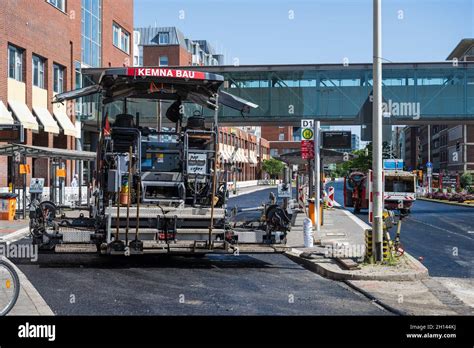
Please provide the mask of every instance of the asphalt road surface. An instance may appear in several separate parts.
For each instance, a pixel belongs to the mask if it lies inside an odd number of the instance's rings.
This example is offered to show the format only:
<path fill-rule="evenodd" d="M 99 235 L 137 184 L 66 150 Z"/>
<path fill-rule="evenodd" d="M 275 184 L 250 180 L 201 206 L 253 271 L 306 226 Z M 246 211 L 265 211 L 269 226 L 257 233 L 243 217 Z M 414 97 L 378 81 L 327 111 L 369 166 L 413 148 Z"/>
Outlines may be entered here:
<path fill-rule="evenodd" d="M 439 277 L 474 278 L 474 208 L 465 207 L 417 200 L 412 207 L 410 215 L 402 221 L 401 236 L 401 241 L 405 249 L 413 256 L 421 259 L 422 263 L 427 267 L 431 276 Z M 343 206 L 343 182 L 336 182 L 327 184 L 335 187 L 335 200 Z M 367 222 L 368 218 L 367 211 L 363 211 L 357 216 Z M 352 208 L 347 208 L 352 212 Z M 395 226 L 392 233 L 396 230 Z"/>
<path fill-rule="evenodd" d="M 204 258 L 151 256 L 130 258 L 121 257 L 109 259 L 92 255 L 48 255 L 40 258 L 39 264 L 22 264 L 18 265 L 55 313 L 61 315 L 386 315 L 390 313 L 378 307 L 365 297 L 340 283 L 325 279 L 301 267 L 282 255 L 236 256 L 211 255 Z"/>
<path fill-rule="evenodd" d="M 386 315 L 390 314 L 359 293 L 341 283 L 325 279 L 298 265 L 281 254 L 242 255 L 211 255 L 201 258 L 162 255 L 158 256 L 108 257 L 93 255 L 41 255 L 37 263 L 19 262 L 19 266 L 55 313 L 61 315 Z M 260 199 L 266 200 L 269 193 L 265 190 L 233 199 L 251 204 L 261 204 Z"/>

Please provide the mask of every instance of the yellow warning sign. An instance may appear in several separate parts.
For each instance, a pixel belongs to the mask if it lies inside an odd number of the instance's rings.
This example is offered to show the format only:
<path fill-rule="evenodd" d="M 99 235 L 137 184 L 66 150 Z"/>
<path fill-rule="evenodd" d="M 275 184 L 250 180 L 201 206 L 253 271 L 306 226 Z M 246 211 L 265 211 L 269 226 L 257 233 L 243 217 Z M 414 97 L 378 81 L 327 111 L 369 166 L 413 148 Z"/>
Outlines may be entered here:
<path fill-rule="evenodd" d="M 56 170 L 56 176 L 59 177 L 65 178 L 66 176 L 66 169 L 59 168 L 57 169 Z"/>
<path fill-rule="evenodd" d="M 30 166 L 26 164 L 20 164 L 19 169 L 20 174 L 29 174 L 30 172 Z"/>

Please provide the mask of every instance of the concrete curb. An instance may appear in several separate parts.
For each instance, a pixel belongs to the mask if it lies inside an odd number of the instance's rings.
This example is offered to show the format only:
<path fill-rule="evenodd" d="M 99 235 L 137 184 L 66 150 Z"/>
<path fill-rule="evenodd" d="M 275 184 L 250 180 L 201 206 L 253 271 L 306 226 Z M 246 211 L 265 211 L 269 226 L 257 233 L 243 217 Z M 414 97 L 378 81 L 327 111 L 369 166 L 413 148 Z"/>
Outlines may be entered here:
<path fill-rule="evenodd" d="M 474 208 L 474 204 L 470 204 L 462 203 L 451 201 L 441 200 L 433 199 L 422 197 L 417 197 L 417 200 L 427 201 L 436 203 L 452 205 L 466 207 Z"/>
<path fill-rule="evenodd" d="M 12 243 L 24 238 L 26 236 L 30 233 L 30 231 L 29 227 L 25 227 L 21 229 L 20 229 L 5 236 L 1 238 L 0 237 L 0 242 L 3 242 Z"/>
<path fill-rule="evenodd" d="M 407 316 L 410 314 L 406 312 L 398 309 L 384 302 L 379 298 L 371 294 L 371 293 L 356 285 L 351 281 L 349 280 L 345 280 L 344 283 L 351 288 L 356 291 L 362 294 L 369 299 L 389 311 L 397 315 L 402 316 Z"/>
<path fill-rule="evenodd" d="M 285 255 L 295 262 L 302 265 L 306 268 L 326 278 L 339 281 L 352 280 L 371 280 L 394 281 L 411 281 L 425 279 L 429 277 L 428 269 L 411 256 L 405 253 L 407 262 L 412 266 L 412 270 L 403 273 L 391 274 L 379 273 L 369 274 L 357 273 L 359 270 L 352 271 L 342 270 L 334 260 L 328 258 L 324 258 L 322 263 L 321 260 L 308 259 L 300 257 L 303 251 L 296 249 L 292 249 L 289 251 L 285 252 Z"/>

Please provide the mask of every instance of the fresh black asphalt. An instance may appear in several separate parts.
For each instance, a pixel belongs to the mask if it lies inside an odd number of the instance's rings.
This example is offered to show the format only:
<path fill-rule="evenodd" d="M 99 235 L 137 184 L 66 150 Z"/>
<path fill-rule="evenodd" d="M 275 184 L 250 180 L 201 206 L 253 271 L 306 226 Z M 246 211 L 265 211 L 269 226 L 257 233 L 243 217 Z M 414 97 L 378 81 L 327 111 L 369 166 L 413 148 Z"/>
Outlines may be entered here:
<path fill-rule="evenodd" d="M 162 255 L 127 257 L 108 257 L 93 255 L 41 255 L 37 263 L 20 262 L 18 265 L 55 313 L 61 315 L 386 315 L 390 314 L 344 284 L 326 279 L 307 270 L 280 254 L 240 255 L 209 255 L 202 258 Z M 231 205 L 237 204 L 242 207 L 258 205 L 268 197 L 269 189 L 229 200 Z"/>

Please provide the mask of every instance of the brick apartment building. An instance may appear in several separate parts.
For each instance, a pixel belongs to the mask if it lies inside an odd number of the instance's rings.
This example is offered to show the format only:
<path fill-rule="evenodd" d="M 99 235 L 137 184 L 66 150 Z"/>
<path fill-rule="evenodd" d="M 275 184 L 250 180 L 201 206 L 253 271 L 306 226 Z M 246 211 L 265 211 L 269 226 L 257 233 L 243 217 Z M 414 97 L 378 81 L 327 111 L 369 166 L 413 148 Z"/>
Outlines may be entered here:
<path fill-rule="evenodd" d="M 223 65 L 223 54 L 217 54 L 212 46 L 205 40 L 192 40 L 188 38 L 176 27 L 147 27 L 145 28 L 135 28 L 135 34 L 134 65 L 139 66 L 198 66 Z"/>
<path fill-rule="evenodd" d="M 75 108 L 64 105 L 51 105 L 54 94 L 77 88 L 82 86 L 81 69 L 86 67 L 117 66 L 131 65 L 131 55 L 133 24 L 133 0 L 0 0 L 0 60 L 6 63 L 0 65 L 0 115 L 1 123 L 22 123 L 25 130 L 25 144 L 56 148 L 75 149 L 83 144 L 96 130 L 81 130 L 81 123 L 77 122 Z M 33 171 L 27 176 L 27 182 L 33 177 L 43 177 L 49 182 L 49 160 L 29 158 L 28 163 Z M 0 156 L 0 187 L 5 186 L 13 179 L 8 177 L 12 163 L 10 158 Z M 73 161 L 67 161 L 67 183 L 76 171 Z"/>
<path fill-rule="evenodd" d="M 470 125 L 458 125 L 454 126 L 442 125 L 427 125 L 416 127 L 407 127 L 404 129 L 405 135 L 405 149 L 404 154 L 405 164 L 408 169 L 425 169 L 427 161 L 432 162 L 433 168 L 433 172 L 437 173 L 452 174 L 456 174 L 466 172 L 474 172 L 474 126 Z M 430 149 L 428 149 L 428 139 L 430 139 Z"/>
<path fill-rule="evenodd" d="M 134 65 L 139 66 L 203 66 L 223 64 L 223 55 L 217 53 L 207 40 L 194 40 L 187 38 L 177 27 L 149 27 L 147 28 L 136 28 L 134 32 Z M 264 159 L 269 159 L 269 142 L 257 135 L 256 131 L 247 127 L 219 127 L 219 148 L 221 159 L 225 162 L 234 161 L 236 169 L 236 180 L 241 181 L 254 180 L 262 178 L 261 164 Z M 232 174 L 229 173 L 228 181 L 233 180 Z"/>
<path fill-rule="evenodd" d="M 295 141 L 294 136 L 294 127 L 290 126 L 262 126 L 261 131 L 262 137 L 266 139 L 270 142 L 270 153 L 272 157 L 276 157 L 290 152 L 299 151 L 301 146 L 299 141 Z"/>

